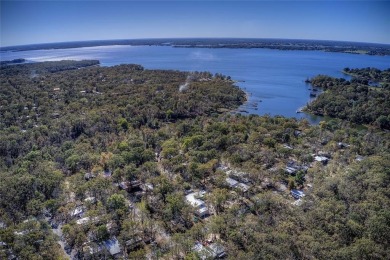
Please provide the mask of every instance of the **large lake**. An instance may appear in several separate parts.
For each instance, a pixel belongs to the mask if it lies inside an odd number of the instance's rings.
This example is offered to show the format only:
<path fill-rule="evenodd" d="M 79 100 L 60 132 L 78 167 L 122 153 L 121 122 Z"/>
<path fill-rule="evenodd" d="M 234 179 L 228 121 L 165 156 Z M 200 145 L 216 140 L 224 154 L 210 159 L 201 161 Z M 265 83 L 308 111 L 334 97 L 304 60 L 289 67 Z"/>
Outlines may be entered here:
<path fill-rule="evenodd" d="M 91 47 L 67 49 L 40 50 L 17 52 L 1 52 L 1 60 L 11 60 L 17 58 L 24 58 L 31 61 L 48 61 L 68 59 L 78 60 L 85 59 L 99 59 L 103 67 L 127 63 L 140 64 L 148 69 L 171 69 L 189 71 L 209 71 L 213 73 L 221 73 L 229 76 L 238 81 L 238 85 L 250 94 L 249 102 L 241 108 L 251 113 L 262 115 L 266 114 L 300 118 L 305 117 L 314 123 L 319 119 L 302 113 L 297 114 L 296 110 L 310 102 L 310 86 L 304 83 L 305 79 L 321 74 L 339 77 L 347 77 L 340 71 L 346 67 L 354 68 L 375 67 L 381 69 L 390 68 L 390 56 L 376 56 L 360 55 L 314 51 L 288 51 L 264 49 L 215 49 L 193 48 L 178 48 L 159 46 L 106 46 L 102 47 Z"/>

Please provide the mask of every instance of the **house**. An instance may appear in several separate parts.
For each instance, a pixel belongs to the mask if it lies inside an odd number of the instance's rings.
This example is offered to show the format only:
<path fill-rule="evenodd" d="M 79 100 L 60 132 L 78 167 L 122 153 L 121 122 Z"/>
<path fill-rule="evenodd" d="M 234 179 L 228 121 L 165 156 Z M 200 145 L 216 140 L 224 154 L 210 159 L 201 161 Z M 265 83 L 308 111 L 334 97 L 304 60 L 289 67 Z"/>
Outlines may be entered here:
<path fill-rule="evenodd" d="M 82 217 L 85 211 L 85 207 L 83 206 L 79 206 L 77 207 L 71 211 L 70 215 L 72 216 L 70 217 L 78 217 L 76 218 Z"/>
<path fill-rule="evenodd" d="M 153 184 L 149 183 L 144 183 L 146 184 L 141 184 L 141 189 L 145 191 L 153 191 L 154 189 L 154 188 Z"/>
<path fill-rule="evenodd" d="M 91 217 L 86 217 L 79 219 L 75 222 L 77 223 L 75 224 L 82 225 L 89 223 L 90 221 L 95 222 L 99 220 L 99 218 L 97 217 L 89 218 Z"/>
<path fill-rule="evenodd" d="M 193 247 L 193 251 L 197 254 L 199 258 L 203 260 L 211 258 L 211 252 L 204 247 L 201 243 L 197 242 Z"/>
<path fill-rule="evenodd" d="M 297 168 L 287 166 L 285 169 L 286 172 L 291 175 L 295 175 L 298 170 Z"/>
<path fill-rule="evenodd" d="M 295 175 L 298 171 L 302 171 L 306 173 L 308 169 L 308 167 L 304 165 L 299 165 L 297 162 L 293 161 L 288 161 L 286 165 L 285 171 L 291 175 Z"/>
<path fill-rule="evenodd" d="M 317 156 L 314 157 L 314 160 L 318 162 L 320 162 L 325 165 L 328 163 L 329 159 L 328 157 L 322 156 L 317 155 Z"/>
<path fill-rule="evenodd" d="M 225 249 L 221 244 L 217 243 L 213 243 L 208 246 L 208 247 L 212 253 L 212 257 L 215 259 L 217 259 L 225 257 L 226 255 Z"/>
<path fill-rule="evenodd" d="M 304 192 L 300 190 L 292 189 L 291 192 L 290 192 L 292 196 L 296 199 L 300 199 L 304 197 L 305 196 Z"/>
<path fill-rule="evenodd" d="M 294 136 L 297 137 L 301 136 L 302 132 L 299 130 L 295 130 L 294 132 Z"/>
<path fill-rule="evenodd" d="M 75 222 L 79 225 L 82 225 L 88 223 L 90 219 L 90 217 L 87 217 L 79 219 Z"/>
<path fill-rule="evenodd" d="M 347 148 L 351 145 L 346 144 L 342 142 L 338 142 L 337 145 L 339 149 Z"/>
<path fill-rule="evenodd" d="M 96 177 L 96 175 L 92 173 L 87 173 L 84 175 L 84 179 L 88 181 L 89 180 Z"/>
<path fill-rule="evenodd" d="M 199 199 L 198 198 L 198 197 L 202 197 L 205 193 L 206 192 L 194 192 L 187 195 L 186 196 L 186 200 L 189 204 L 195 208 L 196 208 L 195 214 L 200 217 L 202 218 L 207 216 L 208 214 L 209 216 L 209 210 L 206 206 L 204 201 Z"/>
<path fill-rule="evenodd" d="M 235 180 L 229 177 L 225 177 L 227 178 L 225 179 L 229 186 L 229 187 L 234 188 L 238 185 L 238 181 Z"/>
<path fill-rule="evenodd" d="M 96 198 L 94 197 L 90 197 L 92 196 L 86 198 L 85 197 L 84 202 L 91 203 L 95 203 L 96 202 Z"/>
<path fill-rule="evenodd" d="M 225 249 L 221 244 L 217 243 L 213 243 L 204 247 L 201 243 L 198 242 L 194 245 L 193 250 L 199 257 L 199 258 L 203 260 L 208 259 L 217 259 L 222 258 L 226 256 Z"/>
<path fill-rule="evenodd" d="M 111 256 L 115 256 L 119 255 L 121 251 L 119 241 L 114 237 L 110 239 L 102 242 L 102 244 L 109 252 Z"/>
<path fill-rule="evenodd" d="M 355 159 L 355 160 L 360 162 L 360 161 L 364 160 L 364 157 L 360 155 L 357 155 Z"/>
<path fill-rule="evenodd" d="M 247 192 L 249 189 L 251 187 L 243 183 L 237 181 L 229 177 L 226 177 L 226 181 L 229 186 L 229 187 L 233 188 L 237 188 L 241 190 L 243 192 Z"/>

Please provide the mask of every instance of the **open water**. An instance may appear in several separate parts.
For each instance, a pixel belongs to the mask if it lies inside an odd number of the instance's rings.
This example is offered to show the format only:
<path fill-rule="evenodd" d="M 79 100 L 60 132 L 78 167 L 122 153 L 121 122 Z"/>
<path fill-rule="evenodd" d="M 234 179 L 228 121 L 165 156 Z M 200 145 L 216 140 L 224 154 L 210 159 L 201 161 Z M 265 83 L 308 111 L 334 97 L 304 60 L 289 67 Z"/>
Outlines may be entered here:
<path fill-rule="evenodd" d="M 102 66 L 110 66 L 127 63 L 139 64 L 148 69 L 169 69 L 189 71 L 209 71 L 213 73 L 221 73 L 229 76 L 238 81 L 237 85 L 250 94 L 249 102 L 239 109 L 252 114 L 259 114 L 280 115 L 288 117 L 306 118 L 313 123 L 318 122 L 319 118 L 302 113 L 295 113 L 298 109 L 310 102 L 310 86 L 303 81 L 308 78 L 321 74 L 349 78 L 340 71 L 345 67 L 354 68 L 375 67 L 381 69 L 390 68 L 390 56 L 374 56 L 314 51 L 293 51 L 262 49 L 216 49 L 194 48 L 175 48 L 167 46 L 105 46 L 101 47 L 88 47 L 69 49 L 40 50 L 16 52 L 1 52 L 1 60 L 11 60 L 17 58 L 24 58 L 30 61 L 39 61 L 95 59 L 100 60 Z"/>

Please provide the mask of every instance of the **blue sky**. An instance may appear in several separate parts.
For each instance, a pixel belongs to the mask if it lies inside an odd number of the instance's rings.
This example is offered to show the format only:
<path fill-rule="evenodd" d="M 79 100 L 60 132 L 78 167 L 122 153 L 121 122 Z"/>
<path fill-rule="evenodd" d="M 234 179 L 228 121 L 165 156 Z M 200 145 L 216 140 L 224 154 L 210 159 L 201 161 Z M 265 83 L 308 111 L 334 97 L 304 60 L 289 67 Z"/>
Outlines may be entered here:
<path fill-rule="evenodd" d="M 8 1 L 0 0 L 1 6 L 1 46 L 6 46 L 36 43 L 110 39 L 158 38 L 183 37 L 229 37 L 314 39 L 390 43 L 390 1 L 384 1 L 292 1 L 211 1 L 190 1 L 186 0 L 178 1 L 95 1 L 88 0 L 74 1 Z"/>

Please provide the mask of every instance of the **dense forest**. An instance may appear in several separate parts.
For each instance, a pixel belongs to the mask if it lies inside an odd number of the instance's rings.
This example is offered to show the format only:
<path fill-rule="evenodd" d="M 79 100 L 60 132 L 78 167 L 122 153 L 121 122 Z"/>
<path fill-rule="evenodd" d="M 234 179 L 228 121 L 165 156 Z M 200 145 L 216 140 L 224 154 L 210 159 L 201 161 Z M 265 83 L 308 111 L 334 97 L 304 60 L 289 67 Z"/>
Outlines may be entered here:
<path fill-rule="evenodd" d="M 356 69 L 345 68 L 343 72 L 354 77 L 349 81 L 342 78 L 339 79 L 326 76 L 320 75 L 310 80 L 311 84 L 316 88 L 325 90 L 323 93 L 317 97 L 314 101 L 307 105 L 307 110 L 318 115 L 326 115 L 339 118 L 344 119 L 357 124 L 368 124 L 376 126 L 383 129 L 390 129 L 390 69 L 382 71 L 374 68 Z"/>
<path fill-rule="evenodd" d="M 118 259 L 210 259 L 222 257 L 232 259 L 390 259 L 390 142 L 389 133 L 373 127 L 365 129 L 351 127 L 348 122 L 335 119 L 312 126 L 305 120 L 291 118 L 235 114 L 234 110 L 245 101 L 245 95 L 228 76 L 203 72 L 190 72 L 147 70 L 138 65 L 123 65 L 111 67 L 98 67 L 96 61 L 69 62 L 65 61 L 1 66 L 0 145 L 0 258 L 10 259 Z"/>

